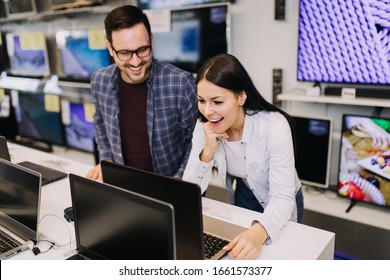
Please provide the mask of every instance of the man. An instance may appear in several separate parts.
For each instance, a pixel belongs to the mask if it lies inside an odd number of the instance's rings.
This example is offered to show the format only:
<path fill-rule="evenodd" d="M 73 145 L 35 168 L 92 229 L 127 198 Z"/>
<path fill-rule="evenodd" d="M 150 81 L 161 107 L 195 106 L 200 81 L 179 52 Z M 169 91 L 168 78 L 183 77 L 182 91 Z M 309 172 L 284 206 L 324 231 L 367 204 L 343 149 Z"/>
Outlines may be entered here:
<path fill-rule="evenodd" d="M 168 176 L 175 176 L 181 178 L 190 153 L 192 134 L 197 115 L 197 101 L 195 80 L 192 74 L 166 63 L 154 59 L 152 55 L 153 41 L 150 24 L 146 15 L 137 7 L 130 5 L 126 5 L 114 9 L 108 14 L 105 20 L 106 45 L 115 63 L 94 73 L 91 79 L 91 90 L 96 110 L 94 121 L 96 139 L 100 160 L 110 160 L 130 166 Z M 101 179 L 101 168 L 98 164 L 86 176 L 92 179 Z"/>

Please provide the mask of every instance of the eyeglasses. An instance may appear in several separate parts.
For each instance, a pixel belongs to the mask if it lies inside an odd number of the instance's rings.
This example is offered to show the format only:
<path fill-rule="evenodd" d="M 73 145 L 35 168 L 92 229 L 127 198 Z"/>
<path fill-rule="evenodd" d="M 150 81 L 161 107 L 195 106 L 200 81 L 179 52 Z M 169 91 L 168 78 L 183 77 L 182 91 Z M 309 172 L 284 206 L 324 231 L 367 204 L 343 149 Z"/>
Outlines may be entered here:
<path fill-rule="evenodd" d="M 151 51 L 151 46 L 149 45 L 138 48 L 137 50 L 116 50 L 111 46 L 116 55 L 120 60 L 125 61 L 130 60 L 133 56 L 133 54 L 135 54 L 140 58 L 144 58 L 150 55 Z"/>

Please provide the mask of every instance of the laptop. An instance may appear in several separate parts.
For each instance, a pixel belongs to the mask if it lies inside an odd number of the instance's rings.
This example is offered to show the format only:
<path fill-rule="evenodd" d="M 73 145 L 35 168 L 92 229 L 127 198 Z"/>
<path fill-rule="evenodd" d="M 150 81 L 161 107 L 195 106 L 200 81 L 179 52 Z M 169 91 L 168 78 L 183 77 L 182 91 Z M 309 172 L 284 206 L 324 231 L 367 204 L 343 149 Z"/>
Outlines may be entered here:
<path fill-rule="evenodd" d="M 138 193 L 171 203 L 175 209 L 176 235 L 177 258 L 186 260 L 191 259 L 195 260 L 204 259 L 219 259 L 227 252 L 220 250 L 210 255 L 206 252 L 205 239 L 206 234 L 212 235 L 224 240 L 225 244 L 231 240 L 239 233 L 243 232 L 246 228 L 210 217 L 202 215 L 202 204 L 201 191 L 198 185 L 175 178 L 161 175 L 137 169 L 108 161 L 101 161 L 101 165 L 103 182 L 113 185 Z"/>
<path fill-rule="evenodd" d="M 76 238 L 77 253 L 67 259 L 89 259 L 96 260 L 100 259 L 117 260 L 171 260 L 176 259 L 174 209 L 171 204 L 164 202 L 113 186 L 72 174 L 69 174 Z"/>
<path fill-rule="evenodd" d="M 38 173 L 10 162 L 9 160 L 0 159 L 0 240 L 0 260 L 6 259 L 14 255 L 30 248 L 31 249 L 37 239 L 37 232 L 40 204 L 41 175 Z"/>
<path fill-rule="evenodd" d="M 18 163 L 20 165 L 35 171 L 41 174 L 42 176 L 42 186 L 46 185 L 65 178 L 69 175 L 68 174 L 61 171 L 38 164 L 28 161 L 25 161 Z M 7 144 L 6 138 L 4 136 L 0 136 L 0 158 L 10 161 L 11 161 L 9 150 Z"/>

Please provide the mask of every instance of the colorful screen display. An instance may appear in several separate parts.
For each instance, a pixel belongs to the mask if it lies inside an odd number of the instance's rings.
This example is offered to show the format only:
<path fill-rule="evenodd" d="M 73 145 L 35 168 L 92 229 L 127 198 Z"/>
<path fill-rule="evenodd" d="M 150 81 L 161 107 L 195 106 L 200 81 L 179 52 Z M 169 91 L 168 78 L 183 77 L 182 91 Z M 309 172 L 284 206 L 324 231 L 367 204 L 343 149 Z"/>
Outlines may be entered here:
<path fill-rule="evenodd" d="M 352 115 L 343 115 L 343 122 L 340 149 L 339 178 L 338 195 L 348 198 L 355 201 L 362 201 L 381 206 L 390 207 L 390 119 L 375 117 Z"/>
<path fill-rule="evenodd" d="M 6 34 L 6 43 L 10 66 L 10 72 L 15 75 L 38 76 L 48 76 L 50 73 L 50 68 L 48 59 L 48 55 L 45 36 L 44 33 L 11 33 Z"/>
<path fill-rule="evenodd" d="M 300 0 L 297 79 L 300 81 L 317 82 L 364 84 L 390 85 L 390 51 L 389 47 L 390 35 L 389 29 L 390 23 L 390 17 L 384 15 L 388 15 L 388 1 L 352 0 L 336 0 L 330 1 Z"/>
<path fill-rule="evenodd" d="M 56 33 L 56 38 L 57 46 L 60 52 L 61 66 L 62 72 L 60 76 L 78 79 L 85 79 L 89 80 L 92 73 L 101 68 L 111 64 L 111 59 L 109 53 L 104 44 L 100 43 L 93 44 L 90 37 L 95 35 L 100 37 L 99 42 L 104 36 L 104 31 L 102 30 L 90 30 L 75 30 L 69 31 L 63 30 Z M 101 31 L 101 35 L 97 33 Z"/>

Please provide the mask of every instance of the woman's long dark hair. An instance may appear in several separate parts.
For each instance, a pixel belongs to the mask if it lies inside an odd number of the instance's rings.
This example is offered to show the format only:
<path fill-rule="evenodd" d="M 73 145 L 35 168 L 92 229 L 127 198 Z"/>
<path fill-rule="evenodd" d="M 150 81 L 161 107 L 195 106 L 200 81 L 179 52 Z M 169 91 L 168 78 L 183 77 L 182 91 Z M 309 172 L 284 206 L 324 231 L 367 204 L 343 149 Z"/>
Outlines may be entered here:
<path fill-rule="evenodd" d="M 243 90 L 246 93 L 247 97 L 243 106 L 246 112 L 246 114 L 251 115 L 255 114 L 261 111 L 274 112 L 279 112 L 286 118 L 290 126 L 294 144 L 294 151 L 295 149 L 295 126 L 294 121 L 291 116 L 279 108 L 266 101 L 257 89 L 247 71 L 235 56 L 228 54 L 219 54 L 207 60 L 199 70 L 197 74 L 196 81 L 197 84 L 204 79 L 213 84 L 231 91 L 236 94 L 240 94 Z M 199 113 L 199 116 L 202 121 L 207 121 L 203 115 Z"/>

